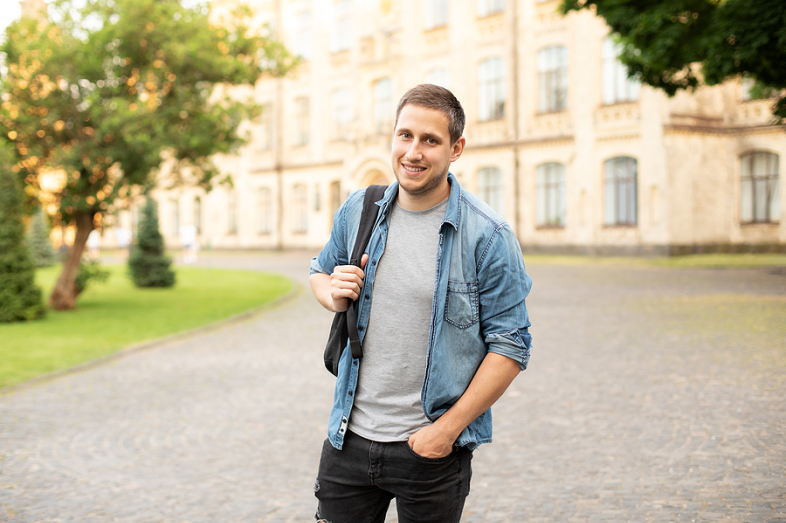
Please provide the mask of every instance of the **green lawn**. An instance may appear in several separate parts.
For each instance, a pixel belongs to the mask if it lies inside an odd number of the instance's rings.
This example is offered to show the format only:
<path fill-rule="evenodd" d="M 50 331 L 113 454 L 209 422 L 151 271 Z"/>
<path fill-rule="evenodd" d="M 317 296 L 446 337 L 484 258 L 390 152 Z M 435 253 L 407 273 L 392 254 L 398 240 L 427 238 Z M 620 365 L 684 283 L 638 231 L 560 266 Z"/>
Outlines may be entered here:
<path fill-rule="evenodd" d="M 110 354 L 130 345 L 199 327 L 263 305 L 285 294 L 292 289 L 292 281 L 282 277 L 259 272 L 177 267 L 177 283 L 172 289 L 141 289 L 134 287 L 126 274 L 126 265 L 105 266 L 111 273 L 108 282 L 91 285 L 79 298 L 75 310 L 63 312 L 48 311 L 44 320 L 24 323 L 0 324 L 0 388 L 53 371 L 66 368 Z M 37 281 L 47 297 L 60 271 L 59 266 L 37 271 Z"/>

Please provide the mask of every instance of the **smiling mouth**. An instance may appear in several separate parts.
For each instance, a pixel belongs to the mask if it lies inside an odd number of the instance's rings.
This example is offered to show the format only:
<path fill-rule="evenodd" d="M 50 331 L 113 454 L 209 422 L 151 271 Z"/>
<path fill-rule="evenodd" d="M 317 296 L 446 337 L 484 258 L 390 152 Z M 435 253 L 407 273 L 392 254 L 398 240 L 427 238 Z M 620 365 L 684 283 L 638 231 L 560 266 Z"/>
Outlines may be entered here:
<path fill-rule="evenodd" d="M 426 168 L 409 164 L 403 163 L 401 164 L 405 171 L 409 172 L 407 173 L 417 174 L 426 170 Z"/>

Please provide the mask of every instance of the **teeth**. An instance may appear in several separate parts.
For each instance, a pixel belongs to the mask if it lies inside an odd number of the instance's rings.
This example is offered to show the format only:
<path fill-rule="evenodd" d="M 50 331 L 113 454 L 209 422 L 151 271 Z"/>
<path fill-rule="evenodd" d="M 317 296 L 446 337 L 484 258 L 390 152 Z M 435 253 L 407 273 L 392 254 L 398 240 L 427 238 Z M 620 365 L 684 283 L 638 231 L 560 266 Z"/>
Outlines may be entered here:
<path fill-rule="evenodd" d="M 421 172 L 425 170 L 425 168 L 424 167 L 420 167 L 404 165 L 405 169 L 411 172 Z"/>

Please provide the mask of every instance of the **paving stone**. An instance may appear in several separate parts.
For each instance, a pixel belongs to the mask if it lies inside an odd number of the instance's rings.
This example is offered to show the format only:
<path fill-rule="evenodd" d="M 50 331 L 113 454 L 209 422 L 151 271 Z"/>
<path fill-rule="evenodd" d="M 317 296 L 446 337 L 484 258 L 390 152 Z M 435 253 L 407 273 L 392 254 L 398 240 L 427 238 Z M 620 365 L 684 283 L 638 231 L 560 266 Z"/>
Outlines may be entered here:
<path fill-rule="evenodd" d="M 725 321 L 702 316 L 702 301 L 727 303 L 731 295 L 762 301 L 760 316 L 778 314 L 782 326 L 786 276 L 763 269 L 725 270 L 590 266 L 532 266 L 534 285 L 529 302 L 535 340 L 530 365 L 494 408 L 495 441 L 474 453 L 472 490 L 462 520 L 469 523 L 530 522 L 785 522 L 786 434 L 786 343 L 783 331 L 757 330 L 755 318 L 736 318 L 734 310 L 721 309 Z M 323 369 L 321 354 L 331 317 L 316 304 L 306 287 L 309 252 L 214 255 L 200 263 L 289 274 L 305 288 L 296 299 L 247 320 L 129 355 L 88 370 L 59 377 L 0 396 L 0 520 L 12 523 L 265 522 L 312 522 L 315 508 L 312 486 L 332 398 L 333 378 Z M 396 523 L 394 502 L 387 521 Z"/>

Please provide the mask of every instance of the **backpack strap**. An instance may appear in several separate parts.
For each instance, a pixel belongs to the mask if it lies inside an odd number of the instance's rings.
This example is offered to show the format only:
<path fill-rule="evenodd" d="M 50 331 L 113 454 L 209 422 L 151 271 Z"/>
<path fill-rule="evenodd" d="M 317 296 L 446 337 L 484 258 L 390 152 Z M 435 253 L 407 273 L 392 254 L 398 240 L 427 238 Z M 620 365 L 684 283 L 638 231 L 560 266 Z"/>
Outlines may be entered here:
<path fill-rule="evenodd" d="M 361 259 L 367 247 L 378 213 L 379 208 L 374 204 L 383 197 L 387 186 L 373 185 L 368 187 L 365 194 L 361 217 L 358 228 L 358 232 L 350 260 L 350 264 L 359 267 Z M 357 320 L 356 313 L 357 301 L 353 301 L 347 309 L 347 326 L 350 344 L 353 358 L 362 358 L 362 350 L 357 327 Z"/>

